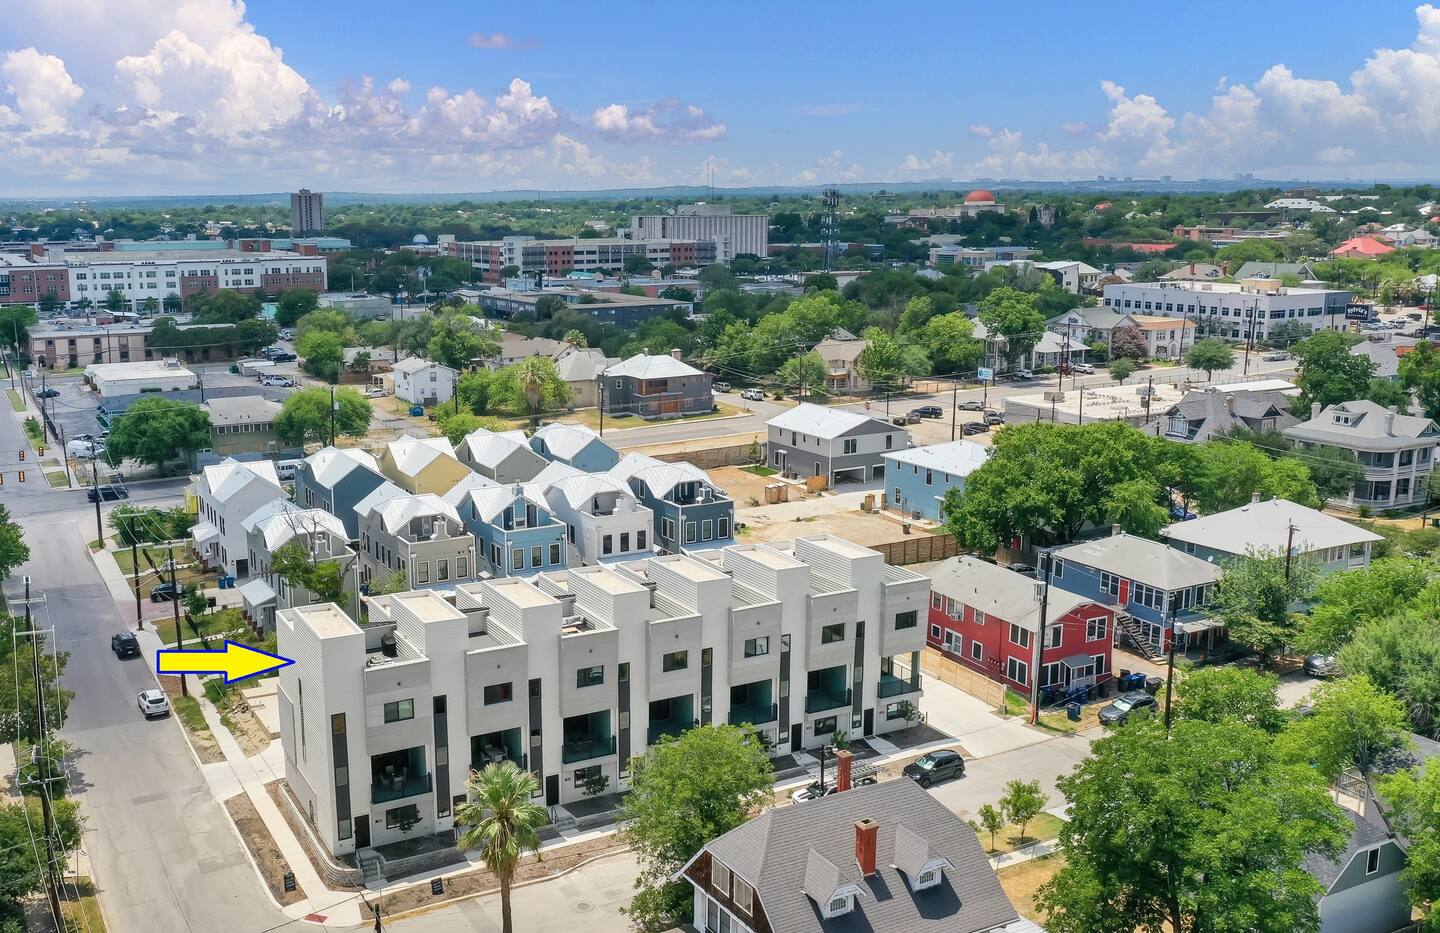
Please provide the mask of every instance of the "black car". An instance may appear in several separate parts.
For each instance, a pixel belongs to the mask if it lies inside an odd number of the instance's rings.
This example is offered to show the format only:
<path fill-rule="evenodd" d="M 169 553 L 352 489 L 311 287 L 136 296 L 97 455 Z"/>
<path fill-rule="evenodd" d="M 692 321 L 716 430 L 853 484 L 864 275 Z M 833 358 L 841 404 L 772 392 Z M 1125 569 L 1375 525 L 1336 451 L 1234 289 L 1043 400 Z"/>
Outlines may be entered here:
<path fill-rule="evenodd" d="M 1132 691 L 1121 696 L 1100 711 L 1099 719 L 1102 724 L 1115 725 L 1124 723 L 1137 711 L 1143 714 L 1153 713 L 1158 706 L 1155 697 L 1143 691 Z"/>
<path fill-rule="evenodd" d="M 117 658 L 122 659 L 142 656 L 138 640 L 132 632 L 121 632 L 112 636 L 111 647 Z"/>
<path fill-rule="evenodd" d="M 35 393 L 35 397 L 47 399 L 59 397 L 60 393 L 58 390 L 47 388 Z"/>
<path fill-rule="evenodd" d="M 92 503 L 98 501 L 111 501 L 128 499 L 129 495 L 128 490 L 123 487 L 112 484 L 106 484 L 99 487 L 92 487 L 87 492 L 87 500 Z"/>
<path fill-rule="evenodd" d="M 982 402 L 975 400 L 969 400 L 959 403 L 958 408 L 963 411 L 983 411 L 984 407 Z"/>
<path fill-rule="evenodd" d="M 1005 417 L 1003 413 L 995 410 L 986 410 L 983 415 L 985 424 L 993 426 L 1005 424 Z"/>
<path fill-rule="evenodd" d="M 917 407 L 913 412 L 923 418 L 932 418 L 937 419 L 943 417 L 944 413 L 940 406 L 932 405 Z"/>
<path fill-rule="evenodd" d="M 929 788 L 932 783 L 952 778 L 964 777 L 965 765 L 963 757 L 957 752 L 947 749 L 939 749 L 926 754 L 904 768 L 903 774 L 915 781 L 923 788 Z"/>
<path fill-rule="evenodd" d="M 1305 657 L 1303 664 L 1303 671 L 1306 675 L 1314 677 L 1329 677 L 1337 674 L 1337 667 L 1335 657 L 1328 655 L 1313 654 Z"/>
<path fill-rule="evenodd" d="M 964 424 L 961 429 L 962 436 L 966 436 L 989 432 L 990 426 L 983 422 L 973 422 Z"/>
<path fill-rule="evenodd" d="M 177 599 L 175 586 L 168 582 L 162 582 L 155 585 L 150 592 L 150 602 L 157 603 Z"/>
<path fill-rule="evenodd" d="M 296 354 L 288 352 L 274 353 L 270 358 L 272 362 L 289 362 L 296 361 L 298 358 Z"/>
<path fill-rule="evenodd" d="M 913 411 L 907 414 L 897 415 L 891 419 L 892 424 L 902 426 L 919 423 L 922 418 L 915 412 Z"/>
<path fill-rule="evenodd" d="M 1032 577 L 1036 575 L 1036 566 L 1024 563 L 1013 563 L 1007 566 L 1011 571 Z"/>

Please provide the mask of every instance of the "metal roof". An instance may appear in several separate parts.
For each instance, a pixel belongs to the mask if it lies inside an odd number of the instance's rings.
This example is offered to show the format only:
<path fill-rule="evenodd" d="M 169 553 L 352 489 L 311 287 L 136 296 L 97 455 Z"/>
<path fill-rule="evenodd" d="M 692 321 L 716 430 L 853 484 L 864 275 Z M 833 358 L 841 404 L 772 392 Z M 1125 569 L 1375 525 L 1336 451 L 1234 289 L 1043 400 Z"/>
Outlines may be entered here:
<path fill-rule="evenodd" d="M 656 379 L 700 375 L 704 375 L 703 372 L 669 355 L 649 355 L 642 352 L 604 370 L 603 375 L 608 377 L 619 376 L 643 379 Z"/>
<path fill-rule="evenodd" d="M 872 421 L 888 427 L 884 421 L 862 413 L 836 408 L 830 408 L 809 403 L 802 403 L 768 420 L 767 425 L 820 438 L 835 438 L 848 433 L 860 426 Z"/>

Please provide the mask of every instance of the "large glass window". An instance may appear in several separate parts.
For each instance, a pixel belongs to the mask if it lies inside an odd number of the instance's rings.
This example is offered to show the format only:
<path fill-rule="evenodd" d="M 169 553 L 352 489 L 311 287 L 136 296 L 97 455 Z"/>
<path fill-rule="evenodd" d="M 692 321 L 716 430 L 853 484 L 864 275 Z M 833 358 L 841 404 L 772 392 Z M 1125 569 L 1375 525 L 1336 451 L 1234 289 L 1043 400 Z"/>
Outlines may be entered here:
<path fill-rule="evenodd" d="M 577 669 L 577 688 L 582 688 L 604 684 L 604 669 L 603 664 Z"/>
<path fill-rule="evenodd" d="M 413 719 L 414 715 L 414 699 L 405 699 L 384 704 L 384 722 L 388 723 Z"/>

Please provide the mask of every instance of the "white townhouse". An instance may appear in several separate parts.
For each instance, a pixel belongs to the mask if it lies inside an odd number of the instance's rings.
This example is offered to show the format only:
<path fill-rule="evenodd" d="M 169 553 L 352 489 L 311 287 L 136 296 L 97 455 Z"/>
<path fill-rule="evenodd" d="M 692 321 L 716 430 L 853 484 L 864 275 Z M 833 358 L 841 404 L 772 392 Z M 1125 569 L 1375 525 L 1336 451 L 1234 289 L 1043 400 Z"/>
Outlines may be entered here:
<path fill-rule="evenodd" d="M 507 758 L 537 776 L 537 801 L 553 807 L 581 800 L 588 782 L 623 790 L 630 780 L 629 760 L 666 736 L 708 723 L 750 724 L 765 733 L 777 755 L 826 745 L 836 731 L 858 738 L 906 728 L 906 705 L 920 702 L 919 652 L 924 649 L 927 578 L 885 563 L 880 553 L 828 536 L 796 539 L 791 546 L 735 545 L 700 556 L 672 555 L 460 584 L 449 598 L 432 589 L 369 598 L 368 623 L 359 625 L 330 604 L 287 609 L 277 614 L 278 651 L 296 662 L 281 671 L 278 704 L 287 784 L 322 841 L 337 856 L 399 840 L 413 820 L 412 835 L 449 831 L 470 770 Z"/>
<path fill-rule="evenodd" d="M 568 542 L 580 560 L 572 560 L 572 564 L 590 564 L 630 559 L 644 555 L 652 550 L 653 511 L 641 504 L 626 483 L 610 474 L 568 475 L 546 485 L 536 483 L 555 517 L 568 525 Z"/>
<path fill-rule="evenodd" d="M 392 371 L 395 396 L 414 405 L 432 406 L 445 403 L 453 397 L 460 374 L 452 368 L 418 357 L 409 357 L 394 364 Z"/>
<path fill-rule="evenodd" d="M 224 570 L 227 575 L 243 578 L 249 575 L 249 565 L 247 535 L 243 523 L 255 511 L 276 501 L 289 501 L 278 479 L 273 462 L 267 460 L 248 462 L 227 459 L 219 463 L 205 467 L 196 480 L 193 489 L 198 509 L 198 522 L 191 530 L 191 537 L 198 555 L 207 568 Z"/>

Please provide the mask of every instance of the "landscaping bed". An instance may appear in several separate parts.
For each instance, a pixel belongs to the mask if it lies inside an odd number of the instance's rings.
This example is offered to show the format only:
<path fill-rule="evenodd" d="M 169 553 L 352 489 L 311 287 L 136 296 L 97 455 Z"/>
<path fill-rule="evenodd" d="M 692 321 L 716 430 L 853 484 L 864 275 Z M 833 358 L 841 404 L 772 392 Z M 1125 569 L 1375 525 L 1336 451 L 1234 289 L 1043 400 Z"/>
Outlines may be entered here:
<path fill-rule="evenodd" d="M 990 847 L 990 834 L 982 828 L 976 831 L 988 855 L 993 855 L 1011 852 L 1038 842 L 1056 838 L 1064 824 L 1064 820 L 1050 813 L 1042 812 L 1026 824 L 1024 837 L 1020 835 L 1020 826 L 1013 824 L 1008 824 L 995 834 L 994 847 Z"/>
<path fill-rule="evenodd" d="M 242 793 L 225 801 L 225 807 L 259 868 L 267 887 L 274 898 L 284 907 L 305 899 L 297 884 L 294 891 L 285 892 L 283 880 L 285 874 L 291 870 L 255 806 L 247 794 Z"/>
<path fill-rule="evenodd" d="M 18 413 L 25 411 L 25 404 L 22 397 L 18 391 L 11 389 L 6 389 L 6 395 L 13 410 Z"/>
<path fill-rule="evenodd" d="M 260 754 L 268 747 L 272 740 L 268 730 L 250 708 L 238 686 L 225 687 L 221 678 L 212 677 L 205 681 L 206 696 L 216 708 L 223 724 L 229 731 L 247 757 Z"/>

